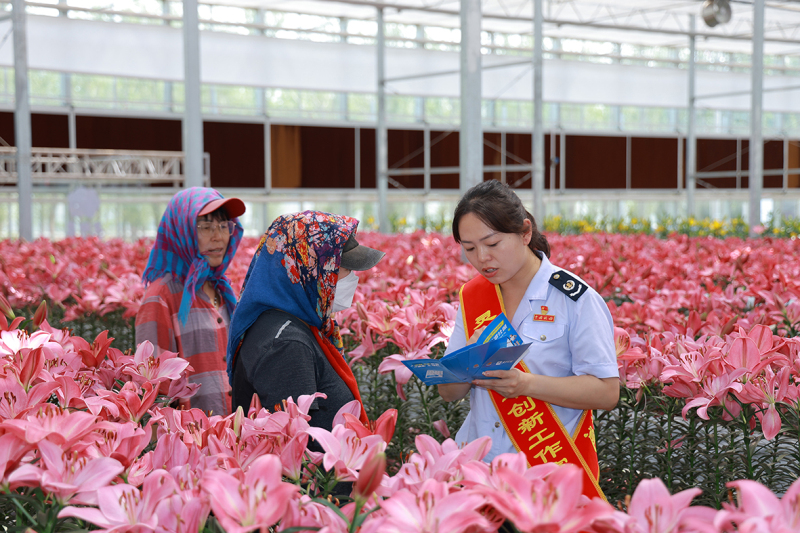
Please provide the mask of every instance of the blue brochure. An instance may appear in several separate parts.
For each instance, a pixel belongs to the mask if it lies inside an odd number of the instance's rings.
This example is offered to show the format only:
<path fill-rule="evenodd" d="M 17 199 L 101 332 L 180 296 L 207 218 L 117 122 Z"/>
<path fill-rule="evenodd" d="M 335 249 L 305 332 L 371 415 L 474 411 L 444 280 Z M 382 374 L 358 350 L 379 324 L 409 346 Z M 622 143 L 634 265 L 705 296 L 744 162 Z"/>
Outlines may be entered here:
<path fill-rule="evenodd" d="M 504 314 L 500 315 L 488 325 L 476 343 L 453 352 L 439 359 L 423 359 L 403 361 L 404 365 L 410 369 L 418 378 L 428 385 L 435 385 L 449 383 L 468 383 L 476 379 L 494 379 L 481 375 L 485 370 L 510 370 L 522 359 L 530 344 L 524 344 Z"/>

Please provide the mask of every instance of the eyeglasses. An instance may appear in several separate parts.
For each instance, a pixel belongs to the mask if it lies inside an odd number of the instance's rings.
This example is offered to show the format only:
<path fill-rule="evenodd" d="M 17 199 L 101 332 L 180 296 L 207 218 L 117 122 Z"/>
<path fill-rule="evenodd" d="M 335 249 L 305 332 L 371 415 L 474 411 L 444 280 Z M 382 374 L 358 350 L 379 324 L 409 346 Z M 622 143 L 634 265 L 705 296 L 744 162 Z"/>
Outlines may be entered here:
<path fill-rule="evenodd" d="M 207 223 L 207 222 L 197 224 L 197 229 L 198 235 L 209 236 L 218 231 L 220 235 L 227 236 L 234 232 L 235 223 L 232 221 L 224 221 L 220 222 Z"/>

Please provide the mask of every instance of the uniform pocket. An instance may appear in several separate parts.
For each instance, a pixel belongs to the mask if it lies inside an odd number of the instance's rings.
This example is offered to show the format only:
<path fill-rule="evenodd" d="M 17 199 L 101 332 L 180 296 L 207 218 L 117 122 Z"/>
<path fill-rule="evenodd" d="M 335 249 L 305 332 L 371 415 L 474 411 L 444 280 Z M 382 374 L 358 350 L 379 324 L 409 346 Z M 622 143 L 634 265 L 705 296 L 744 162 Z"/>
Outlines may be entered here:
<path fill-rule="evenodd" d="M 565 324 L 549 323 L 542 323 L 530 321 L 526 321 L 523 325 L 521 333 L 535 344 L 554 344 L 565 336 L 566 329 Z"/>

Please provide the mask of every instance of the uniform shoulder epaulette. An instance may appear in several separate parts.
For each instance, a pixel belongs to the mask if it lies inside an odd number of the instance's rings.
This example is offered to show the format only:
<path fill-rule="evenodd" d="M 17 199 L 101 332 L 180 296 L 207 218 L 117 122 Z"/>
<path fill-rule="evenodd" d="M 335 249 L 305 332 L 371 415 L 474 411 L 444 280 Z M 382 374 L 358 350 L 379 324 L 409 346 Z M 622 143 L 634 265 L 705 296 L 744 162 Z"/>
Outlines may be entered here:
<path fill-rule="evenodd" d="M 581 280 L 567 272 L 562 270 L 560 270 L 553 273 L 548 282 L 575 302 L 588 290 L 588 286 Z"/>

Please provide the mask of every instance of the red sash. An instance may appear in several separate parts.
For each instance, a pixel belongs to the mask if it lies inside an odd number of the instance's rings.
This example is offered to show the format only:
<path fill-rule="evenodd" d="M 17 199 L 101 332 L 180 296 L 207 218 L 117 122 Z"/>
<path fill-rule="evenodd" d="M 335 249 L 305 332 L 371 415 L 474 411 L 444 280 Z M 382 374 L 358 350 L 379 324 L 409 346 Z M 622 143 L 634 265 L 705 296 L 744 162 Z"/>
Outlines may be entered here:
<path fill-rule="evenodd" d="M 592 411 L 584 411 L 573 435 L 569 435 L 549 403 L 530 397 L 506 398 L 494 391 L 489 390 L 490 396 L 500 419 L 514 447 L 524 453 L 530 466 L 551 462 L 577 464 L 584 472 L 583 494 L 591 498 L 598 497 L 606 499 L 598 484 L 599 470 L 596 448 Z M 504 308 L 500 288 L 479 275 L 464 285 L 459 293 L 466 337 L 470 338 L 476 330 L 490 323 Z M 514 367 L 523 372 L 530 372 L 523 362 Z"/>

